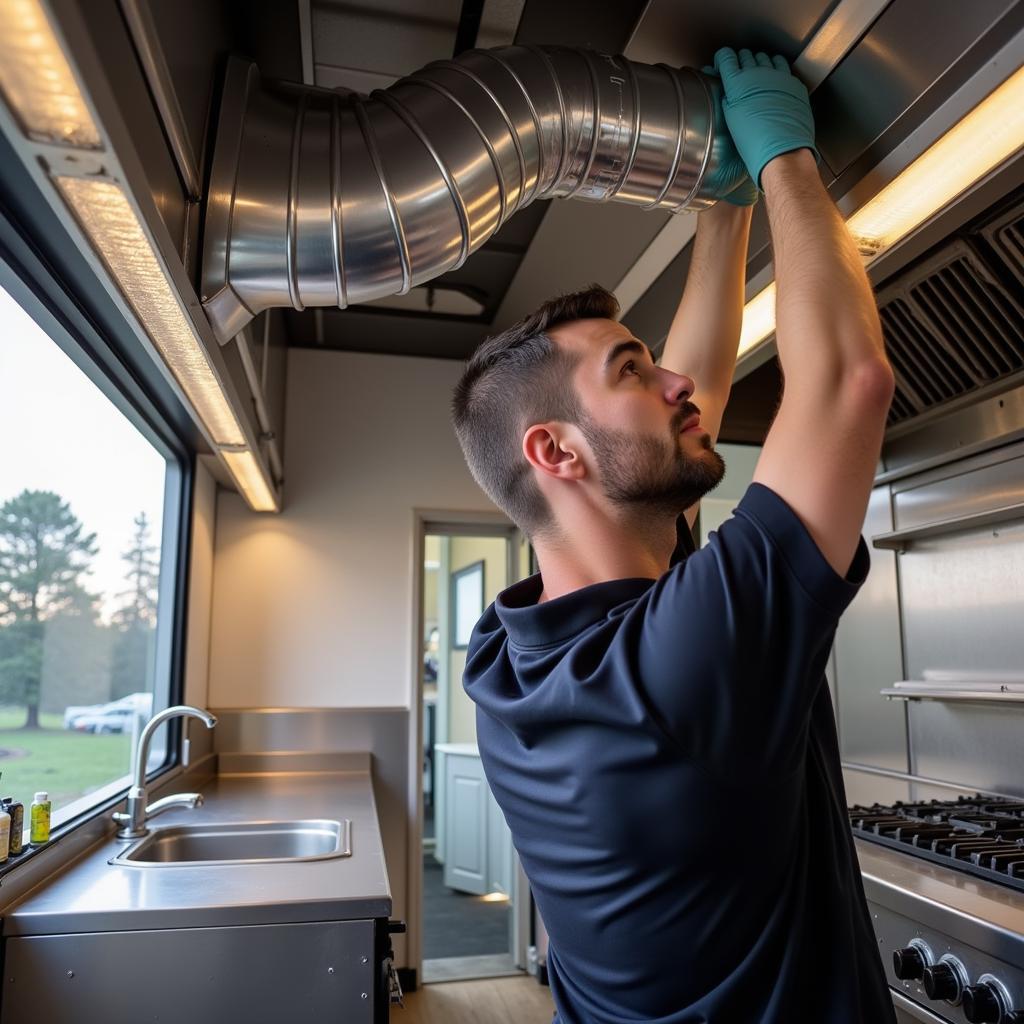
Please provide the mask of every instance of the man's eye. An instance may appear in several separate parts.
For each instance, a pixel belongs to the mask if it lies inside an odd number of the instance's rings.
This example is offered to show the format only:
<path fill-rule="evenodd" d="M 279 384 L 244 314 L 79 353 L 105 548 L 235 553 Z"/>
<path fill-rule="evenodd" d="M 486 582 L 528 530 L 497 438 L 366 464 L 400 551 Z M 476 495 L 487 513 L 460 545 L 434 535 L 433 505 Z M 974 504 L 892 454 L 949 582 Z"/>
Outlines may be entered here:
<path fill-rule="evenodd" d="M 639 373 L 635 368 L 635 363 L 631 360 L 624 364 L 622 372 L 626 372 L 627 369 L 639 375 Z"/>

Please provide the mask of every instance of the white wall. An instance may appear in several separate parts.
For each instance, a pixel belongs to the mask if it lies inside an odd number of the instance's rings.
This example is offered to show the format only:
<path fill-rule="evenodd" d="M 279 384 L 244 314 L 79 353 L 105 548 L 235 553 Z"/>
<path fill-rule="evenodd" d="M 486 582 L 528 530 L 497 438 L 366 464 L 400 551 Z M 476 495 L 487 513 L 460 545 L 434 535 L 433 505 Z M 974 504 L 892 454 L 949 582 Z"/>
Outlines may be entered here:
<path fill-rule="evenodd" d="M 185 662 L 184 703 L 205 708 L 208 700 L 208 679 L 216 506 L 217 483 L 201 461 L 197 461 L 195 474 L 189 575 Z"/>
<path fill-rule="evenodd" d="M 708 495 L 702 499 L 699 524 L 701 545 L 705 544 L 710 533 L 731 517 L 751 482 L 761 450 L 760 446 L 740 445 L 722 443 L 716 445 L 716 450 L 720 453 L 726 464 L 726 473 L 720 484 Z"/>
<path fill-rule="evenodd" d="M 467 470 L 449 419 L 450 396 L 463 368 L 460 361 L 295 349 L 289 353 L 285 464 L 284 511 L 277 516 L 251 514 L 239 496 L 222 490 L 218 501 L 209 694 L 211 707 L 410 707 L 415 668 L 412 655 L 413 508 L 496 511 Z"/>

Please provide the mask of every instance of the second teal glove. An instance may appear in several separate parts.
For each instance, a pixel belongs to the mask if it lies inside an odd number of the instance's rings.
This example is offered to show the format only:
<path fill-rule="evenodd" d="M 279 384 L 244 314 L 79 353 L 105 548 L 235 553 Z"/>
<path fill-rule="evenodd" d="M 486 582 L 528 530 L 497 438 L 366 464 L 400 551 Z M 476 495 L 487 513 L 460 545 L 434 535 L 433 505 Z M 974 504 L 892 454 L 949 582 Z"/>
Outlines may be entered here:
<path fill-rule="evenodd" d="M 807 147 L 818 156 L 814 144 L 814 125 L 806 87 L 792 75 L 784 58 L 777 56 L 771 59 L 763 53 L 753 54 L 745 49 L 735 52 L 728 47 L 716 52 L 714 63 L 724 90 L 723 111 L 728 129 L 754 183 L 760 188 L 762 170 L 771 159 L 784 153 Z"/>
<path fill-rule="evenodd" d="M 713 106 L 713 114 L 715 126 L 712 142 L 711 165 L 705 185 L 715 198 L 737 206 L 750 206 L 758 201 L 759 191 L 752 181 L 729 133 L 722 108 L 723 90 L 717 71 L 712 67 L 706 66 L 701 69 L 704 75 Z"/>

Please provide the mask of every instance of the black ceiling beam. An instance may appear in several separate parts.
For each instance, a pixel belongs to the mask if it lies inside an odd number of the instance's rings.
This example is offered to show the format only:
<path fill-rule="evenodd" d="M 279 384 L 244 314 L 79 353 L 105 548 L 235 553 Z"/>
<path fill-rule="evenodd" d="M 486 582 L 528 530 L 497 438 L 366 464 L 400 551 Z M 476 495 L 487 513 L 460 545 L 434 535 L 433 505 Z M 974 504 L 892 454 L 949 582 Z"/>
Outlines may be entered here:
<path fill-rule="evenodd" d="M 647 6 L 647 0 L 617 0 L 613 3 L 596 4 L 591 0 L 526 0 L 515 39 L 517 44 L 574 46 L 609 53 L 619 53 L 624 49 Z"/>
<path fill-rule="evenodd" d="M 476 45 L 484 7 L 484 0 L 463 0 L 460 15 L 453 52 L 453 57 L 457 57 L 463 52 L 473 49 Z"/>

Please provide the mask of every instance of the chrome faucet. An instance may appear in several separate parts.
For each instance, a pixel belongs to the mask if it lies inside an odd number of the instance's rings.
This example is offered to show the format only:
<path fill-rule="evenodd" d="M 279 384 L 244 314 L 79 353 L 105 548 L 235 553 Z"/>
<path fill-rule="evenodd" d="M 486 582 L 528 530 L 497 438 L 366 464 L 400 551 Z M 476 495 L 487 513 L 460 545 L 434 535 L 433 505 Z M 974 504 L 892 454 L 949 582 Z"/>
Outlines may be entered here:
<path fill-rule="evenodd" d="M 112 818 L 122 826 L 116 835 L 120 839 L 137 839 L 147 834 L 149 830 L 146 825 L 149 819 L 167 810 L 177 807 L 195 808 L 203 803 L 202 793 L 181 793 L 169 795 L 148 806 L 145 779 L 149 745 L 152 735 L 159 726 L 171 718 L 188 716 L 201 719 L 211 730 L 217 723 L 216 716 L 204 710 L 189 705 L 177 705 L 165 709 L 149 720 L 139 737 L 132 785 L 128 792 L 126 812 L 115 812 Z"/>

